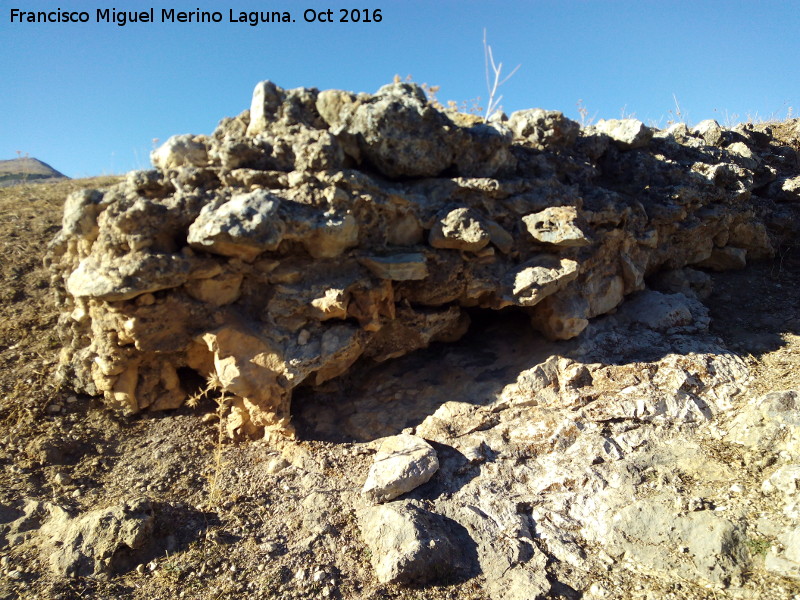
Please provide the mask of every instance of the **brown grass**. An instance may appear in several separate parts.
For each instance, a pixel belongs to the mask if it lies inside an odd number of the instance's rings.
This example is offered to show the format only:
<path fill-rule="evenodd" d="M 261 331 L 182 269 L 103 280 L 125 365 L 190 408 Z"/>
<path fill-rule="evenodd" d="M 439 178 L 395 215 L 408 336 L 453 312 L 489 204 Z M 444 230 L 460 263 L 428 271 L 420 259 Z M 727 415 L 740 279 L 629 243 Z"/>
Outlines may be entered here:
<path fill-rule="evenodd" d="M 55 329 L 58 316 L 50 284 L 50 274 L 42 263 L 47 245 L 60 229 L 63 204 L 67 194 L 80 189 L 104 187 L 115 183 L 122 177 L 98 177 L 87 179 L 60 181 L 56 183 L 29 184 L 0 188 L 0 322 L 0 422 L 18 422 L 26 417 L 34 418 L 45 409 L 55 393 L 56 386 L 52 376 L 60 345 Z"/>

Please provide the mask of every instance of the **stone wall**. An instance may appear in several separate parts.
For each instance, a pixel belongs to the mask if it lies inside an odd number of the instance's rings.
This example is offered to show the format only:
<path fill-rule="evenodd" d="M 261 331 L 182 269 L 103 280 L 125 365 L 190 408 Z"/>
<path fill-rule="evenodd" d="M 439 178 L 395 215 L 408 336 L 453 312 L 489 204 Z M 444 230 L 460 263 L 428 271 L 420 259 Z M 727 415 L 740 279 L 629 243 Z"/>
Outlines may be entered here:
<path fill-rule="evenodd" d="M 226 427 L 231 435 L 291 434 L 290 399 L 294 388 L 304 382 L 317 386 L 344 373 L 360 358 L 384 361 L 440 341 L 457 340 L 469 326 L 466 308 L 500 309 L 516 306 L 529 313 L 532 325 L 552 340 L 579 336 L 591 318 L 614 310 L 625 298 L 665 271 L 664 282 L 683 266 L 714 270 L 743 268 L 748 260 L 770 257 L 795 232 L 800 201 L 800 118 L 773 127 L 742 125 L 728 131 L 712 121 L 655 131 L 634 120 L 607 120 L 585 129 L 556 111 L 526 110 L 487 123 L 471 115 L 435 109 L 417 85 L 396 82 L 372 95 L 310 89 L 283 90 L 269 81 L 256 85 L 250 110 L 222 121 L 211 136 L 175 135 L 151 155 L 156 169 L 129 173 L 123 182 L 107 190 L 75 193 L 66 200 L 63 229 L 52 242 L 48 257 L 63 309 L 61 373 L 79 390 L 104 397 L 106 404 L 125 413 L 176 408 L 187 400 L 184 368 L 212 378 L 232 401 Z"/>

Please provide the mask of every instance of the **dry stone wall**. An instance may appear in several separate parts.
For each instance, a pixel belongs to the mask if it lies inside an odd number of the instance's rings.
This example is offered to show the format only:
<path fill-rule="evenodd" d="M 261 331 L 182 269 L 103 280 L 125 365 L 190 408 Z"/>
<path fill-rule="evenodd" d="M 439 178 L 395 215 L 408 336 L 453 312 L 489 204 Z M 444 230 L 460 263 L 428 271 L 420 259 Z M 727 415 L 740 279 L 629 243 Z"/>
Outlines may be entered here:
<path fill-rule="evenodd" d="M 300 383 L 319 385 L 346 372 L 359 358 L 384 361 L 440 341 L 457 340 L 468 328 L 467 308 L 521 308 L 529 313 L 532 325 L 552 340 L 578 337 L 593 317 L 610 312 L 656 275 L 689 266 L 714 270 L 741 268 L 751 259 L 768 258 L 794 230 L 800 197 L 798 146 L 775 140 L 769 127 L 743 125 L 729 131 L 708 120 L 691 130 L 681 123 L 661 132 L 634 120 L 607 120 L 585 129 L 556 111 L 526 110 L 490 122 L 431 106 L 419 86 L 406 83 L 389 84 L 371 95 L 332 90 L 282 89 L 268 81 L 256 85 L 250 110 L 222 121 L 211 136 L 176 135 L 153 153 L 154 170 L 133 172 L 111 189 L 74 193 L 66 202 L 62 230 L 52 242 L 48 257 L 63 309 L 61 372 L 74 386 L 125 413 L 176 408 L 187 400 L 186 372 L 213 378 L 231 402 L 227 425 L 230 436 L 291 435 L 290 398 Z M 799 139 L 800 119 L 781 126 Z"/>

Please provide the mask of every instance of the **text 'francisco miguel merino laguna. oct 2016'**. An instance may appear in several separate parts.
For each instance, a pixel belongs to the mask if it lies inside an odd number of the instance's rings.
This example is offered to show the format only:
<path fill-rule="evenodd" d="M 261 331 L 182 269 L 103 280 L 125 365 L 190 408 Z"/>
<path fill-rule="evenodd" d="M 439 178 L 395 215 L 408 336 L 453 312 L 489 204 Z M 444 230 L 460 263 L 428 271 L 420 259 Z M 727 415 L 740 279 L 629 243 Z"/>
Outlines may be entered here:
<path fill-rule="evenodd" d="M 242 11 L 232 8 L 221 11 L 183 11 L 172 8 L 149 9 L 138 11 L 124 11 L 111 8 L 99 8 L 93 11 L 46 10 L 33 11 L 11 8 L 9 12 L 9 22 L 13 24 L 52 23 L 103 23 L 124 26 L 135 23 L 236 23 L 254 26 L 264 23 L 295 23 L 302 16 L 301 22 L 310 23 L 379 23 L 383 20 L 382 9 L 351 9 L 337 8 L 317 9 L 311 8 L 289 11 Z"/>

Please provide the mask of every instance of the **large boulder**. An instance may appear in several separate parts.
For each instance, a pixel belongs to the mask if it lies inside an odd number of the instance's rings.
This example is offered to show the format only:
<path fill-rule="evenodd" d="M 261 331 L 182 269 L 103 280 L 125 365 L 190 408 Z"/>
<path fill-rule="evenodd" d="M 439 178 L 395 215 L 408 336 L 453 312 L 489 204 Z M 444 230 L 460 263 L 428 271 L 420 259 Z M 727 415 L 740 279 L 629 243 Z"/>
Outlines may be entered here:
<path fill-rule="evenodd" d="M 772 228 L 773 204 L 779 203 L 784 224 L 793 222 L 796 172 L 767 134 L 732 133 L 725 150 L 704 146 L 716 130 L 708 123 L 694 134 L 655 134 L 636 120 L 606 121 L 584 130 L 558 112 L 533 109 L 490 122 L 435 108 L 418 85 L 395 82 L 371 94 L 301 88 L 287 91 L 268 81 L 257 84 L 249 111 L 222 121 L 211 136 L 175 136 L 153 154 L 155 170 L 134 172 L 109 190 L 74 193 L 66 200 L 63 228 L 47 253 L 62 310 L 59 328 L 64 342 L 59 371 L 78 390 L 103 397 L 107 405 L 124 413 L 177 408 L 186 400 L 198 375 L 214 383 L 225 400 L 225 430 L 234 435 L 291 434 L 291 396 L 299 384 L 318 386 L 347 372 L 362 359 L 384 361 L 465 334 L 471 310 L 515 307 L 526 312 L 533 327 L 553 340 L 579 337 L 593 318 L 614 311 L 628 295 L 641 290 L 663 270 L 675 273 L 687 267 L 727 270 L 770 255 L 792 235 L 792 227 Z M 662 323 L 682 323 L 687 314 L 674 299 L 638 303 Z"/>

